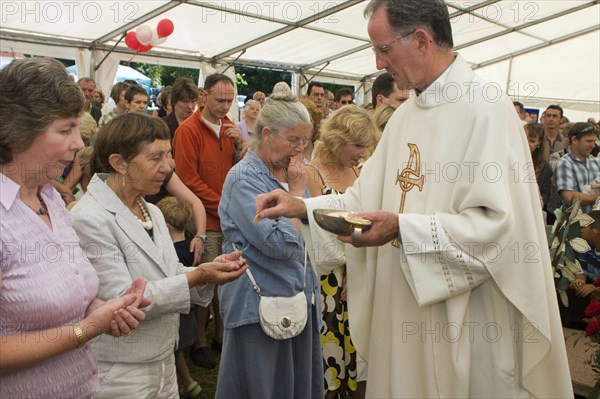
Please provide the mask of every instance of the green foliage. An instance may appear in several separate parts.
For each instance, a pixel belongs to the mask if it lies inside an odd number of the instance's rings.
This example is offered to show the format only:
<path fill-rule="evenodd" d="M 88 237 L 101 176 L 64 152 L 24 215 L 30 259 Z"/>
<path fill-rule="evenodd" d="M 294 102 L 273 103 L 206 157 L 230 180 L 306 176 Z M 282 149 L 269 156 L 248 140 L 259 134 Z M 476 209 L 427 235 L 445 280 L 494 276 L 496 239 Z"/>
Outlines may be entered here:
<path fill-rule="evenodd" d="M 156 87 L 169 86 L 173 84 L 174 80 L 180 77 L 189 77 L 193 82 L 198 82 L 199 74 L 199 69 L 183 68 L 159 65 L 132 62 L 128 65 L 147 76 L 152 80 L 152 87 Z"/>
<path fill-rule="evenodd" d="M 581 228 L 593 223 L 593 219 L 580 210 L 580 199 L 575 199 L 572 205 L 568 207 L 565 205 L 555 211 L 557 219 L 553 227 L 550 251 L 553 273 L 558 279 L 556 284 L 556 288 L 564 305 L 568 307 L 568 302 L 566 290 L 571 282 L 575 280 L 575 275 L 582 273 L 581 266 L 579 262 L 577 253 L 589 252 L 590 248 L 586 241 L 581 236 Z"/>
<path fill-rule="evenodd" d="M 244 78 L 244 74 L 236 73 L 236 83 L 239 91 L 242 86 L 247 86 L 248 84 L 246 80 Z"/>
<path fill-rule="evenodd" d="M 243 95 L 250 95 L 257 91 L 261 91 L 268 95 L 270 94 L 274 86 L 277 82 L 284 81 L 291 85 L 291 74 L 290 72 L 243 66 L 236 66 L 236 78 L 238 74 L 243 79 L 243 83 L 241 86 L 238 78 L 238 94 Z"/>

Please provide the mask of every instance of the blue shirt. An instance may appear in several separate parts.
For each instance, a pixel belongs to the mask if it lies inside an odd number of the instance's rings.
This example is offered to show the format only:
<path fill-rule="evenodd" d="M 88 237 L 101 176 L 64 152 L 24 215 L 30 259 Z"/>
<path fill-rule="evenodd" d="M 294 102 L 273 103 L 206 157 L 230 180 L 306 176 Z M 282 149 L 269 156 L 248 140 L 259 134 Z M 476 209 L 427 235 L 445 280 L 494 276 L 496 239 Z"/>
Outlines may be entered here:
<path fill-rule="evenodd" d="M 592 156 L 588 156 L 584 163 L 578 159 L 570 151 L 560 159 L 556 167 L 556 176 L 557 188 L 559 192 L 563 190 L 582 192 L 584 191 L 584 186 L 592 184 L 595 178 L 600 177 L 600 160 Z M 582 212 L 589 213 L 592 209 L 592 205 L 581 205 Z"/>
<path fill-rule="evenodd" d="M 594 282 L 600 275 L 600 253 L 595 249 L 593 245 L 590 245 L 591 247 L 590 251 L 580 254 L 579 261 L 585 276 L 586 275 Z"/>
<path fill-rule="evenodd" d="M 264 219 L 254 225 L 254 219 L 256 212 L 256 195 L 284 188 L 262 161 L 252 150 L 248 150 L 246 156 L 230 170 L 225 180 L 218 210 L 224 239 L 223 248 L 224 253 L 233 251 L 233 242 L 238 250 L 242 250 L 257 284 L 261 289 L 261 295 L 272 296 L 292 296 L 306 288 L 307 306 L 311 305 L 313 298 L 317 293 L 318 286 L 309 259 L 305 268 L 304 241 L 289 218 L 280 218 L 276 220 Z M 259 323 L 258 309 L 259 299 L 246 273 L 238 279 L 219 287 L 219 295 L 222 317 L 226 328 L 233 328 L 248 324 Z"/>

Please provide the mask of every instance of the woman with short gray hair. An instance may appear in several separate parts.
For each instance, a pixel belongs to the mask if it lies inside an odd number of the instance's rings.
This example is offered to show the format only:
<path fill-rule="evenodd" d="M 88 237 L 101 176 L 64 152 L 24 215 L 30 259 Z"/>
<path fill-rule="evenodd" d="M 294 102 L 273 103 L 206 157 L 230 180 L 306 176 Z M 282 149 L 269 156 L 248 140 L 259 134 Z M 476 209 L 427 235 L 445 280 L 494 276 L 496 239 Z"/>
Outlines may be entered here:
<path fill-rule="evenodd" d="M 273 95 L 261 110 L 256 123 L 255 138 L 245 157 L 230 170 L 224 184 L 219 211 L 224 240 L 225 251 L 236 249 L 243 251 L 252 272 L 218 289 L 225 330 L 216 398 L 314 398 L 323 396 L 323 373 L 319 332 L 320 309 L 318 298 L 318 284 L 305 254 L 304 242 L 300 236 L 298 222 L 284 217 L 275 221 L 267 219 L 254 221 L 256 195 L 283 187 L 295 196 L 306 196 L 306 176 L 303 172 L 302 163 L 303 150 L 311 135 L 312 123 L 308 111 L 294 96 L 285 93 Z M 273 339 L 259 325 L 259 297 L 253 286 L 260 287 L 261 296 L 274 296 L 293 297 L 304 291 L 307 300 L 300 299 L 299 308 L 305 303 L 306 324 L 299 334 L 286 339 Z"/>
<path fill-rule="evenodd" d="M 244 107 L 244 119 L 237 123 L 237 127 L 241 132 L 244 139 L 248 144 L 251 144 L 254 138 L 255 126 L 256 120 L 258 116 L 261 106 L 259 102 L 255 100 L 249 100 Z"/>

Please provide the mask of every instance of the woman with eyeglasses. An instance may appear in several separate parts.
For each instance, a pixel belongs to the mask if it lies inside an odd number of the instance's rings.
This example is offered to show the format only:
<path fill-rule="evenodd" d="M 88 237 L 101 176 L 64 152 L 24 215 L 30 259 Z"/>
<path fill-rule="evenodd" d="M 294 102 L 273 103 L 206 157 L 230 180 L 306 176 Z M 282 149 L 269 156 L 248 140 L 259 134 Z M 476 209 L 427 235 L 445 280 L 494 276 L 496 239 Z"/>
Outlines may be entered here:
<path fill-rule="evenodd" d="M 311 197 L 342 193 L 353 184 L 359 174 L 358 164 L 368 156 L 376 146 L 380 133 L 366 110 L 353 105 L 342 107 L 325 120 L 322 126 L 320 139 L 315 150 L 315 156 L 305 169 L 308 177 L 308 189 Z M 346 294 L 346 267 L 344 261 L 341 265 L 326 267 L 314 265 L 320 278 L 322 318 L 321 340 L 323 349 L 323 365 L 325 373 L 325 398 L 364 397 L 366 386 L 366 363 L 358 357 L 350 336 L 352 328 L 348 319 L 348 308 Z"/>
<path fill-rule="evenodd" d="M 245 157 L 229 171 L 223 187 L 219 212 L 224 239 L 224 250 L 241 250 L 246 258 L 261 295 L 292 297 L 304 290 L 308 317 L 306 324 L 300 334 L 292 338 L 277 340 L 267 335 L 259 325 L 259 297 L 248 274 L 219 288 L 219 297 L 225 330 L 216 398 L 316 398 L 323 396 L 323 377 L 319 327 L 320 311 L 318 303 L 318 286 L 310 263 L 306 258 L 304 243 L 300 235 L 298 221 L 286 218 L 255 220 L 255 199 L 257 195 L 277 189 L 285 189 L 295 196 L 305 196 L 306 179 L 302 166 L 302 156 L 305 144 L 310 140 L 312 125 L 310 116 L 305 106 L 287 92 L 274 93 L 261 110 L 256 122 L 254 140 Z"/>
<path fill-rule="evenodd" d="M 178 338 L 180 313 L 189 313 L 191 304 L 205 306 L 211 302 L 214 290 L 212 284 L 222 284 L 239 277 L 246 267 L 240 253 L 226 254 L 196 267 L 181 264 L 174 249 L 165 219 L 157 207 L 145 201 L 144 196 L 158 193 L 170 168 L 169 162 L 171 150 L 169 129 L 165 122 L 156 118 L 132 112 L 117 117 L 108 123 L 99 133 L 91 160 L 91 168 L 95 173 L 88 186 L 88 190 L 72 210 L 73 224 L 83 246 L 95 249 L 88 257 L 99 277 L 99 298 L 108 298 L 120 294 L 131 284 L 131 280 L 140 276 L 148 281 L 147 295 L 152 302 L 145 310 L 146 318 L 134 335 L 117 339 L 101 338 L 94 343 L 98 359 L 97 367 L 100 378 L 101 390 L 94 398 L 178 398 L 174 351 Z"/>

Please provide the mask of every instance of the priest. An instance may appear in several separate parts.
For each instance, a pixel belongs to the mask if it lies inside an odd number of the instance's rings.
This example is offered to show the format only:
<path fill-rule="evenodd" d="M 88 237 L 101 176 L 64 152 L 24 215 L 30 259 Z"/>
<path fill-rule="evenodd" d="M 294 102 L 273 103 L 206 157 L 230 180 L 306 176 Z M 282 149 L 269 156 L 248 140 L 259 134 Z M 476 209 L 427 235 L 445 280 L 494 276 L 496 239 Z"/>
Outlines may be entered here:
<path fill-rule="evenodd" d="M 486 398 L 573 397 L 563 335 L 559 318 L 541 206 L 528 146 L 514 107 L 498 85 L 482 80 L 454 50 L 447 6 L 440 0 L 371 0 L 365 11 L 378 69 L 387 69 L 399 87 L 413 89 L 416 94 L 394 113 L 373 156 L 366 163 L 359 178 L 347 193 L 301 200 L 279 190 L 257 197 L 257 216 L 273 218 L 281 216 L 304 218 L 303 233 L 314 264 L 322 271 L 346 262 L 350 329 L 357 352 L 368 361 L 367 398 Z M 359 237 L 343 236 L 336 237 L 320 229 L 314 221 L 312 210 L 322 208 L 354 211 L 374 224 Z"/>

